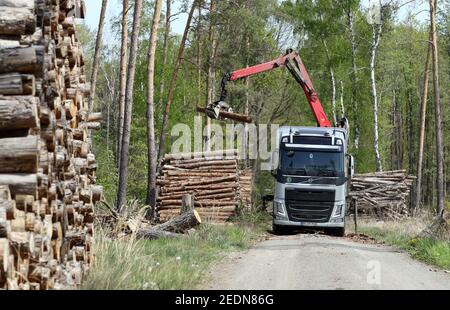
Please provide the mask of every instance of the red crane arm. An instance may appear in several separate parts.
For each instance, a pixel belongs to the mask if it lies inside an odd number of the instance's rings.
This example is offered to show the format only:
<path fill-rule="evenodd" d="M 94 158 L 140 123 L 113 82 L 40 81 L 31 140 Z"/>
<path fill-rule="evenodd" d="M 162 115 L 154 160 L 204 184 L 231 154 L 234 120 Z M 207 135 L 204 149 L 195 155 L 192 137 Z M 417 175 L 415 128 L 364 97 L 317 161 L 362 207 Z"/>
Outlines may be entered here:
<path fill-rule="evenodd" d="M 319 127 L 332 127 L 325 113 L 305 67 L 298 53 L 290 50 L 286 54 L 277 59 L 250 67 L 234 71 L 227 75 L 227 81 L 233 81 L 268 71 L 279 67 L 282 68 L 287 67 L 290 72 L 302 88 L 305 94 L 316 121 Z M 222 84 L 223 92 L 221 98 L 222 101 L 226 95 L 226 90 L 224 89 L 225 83 Z"/>

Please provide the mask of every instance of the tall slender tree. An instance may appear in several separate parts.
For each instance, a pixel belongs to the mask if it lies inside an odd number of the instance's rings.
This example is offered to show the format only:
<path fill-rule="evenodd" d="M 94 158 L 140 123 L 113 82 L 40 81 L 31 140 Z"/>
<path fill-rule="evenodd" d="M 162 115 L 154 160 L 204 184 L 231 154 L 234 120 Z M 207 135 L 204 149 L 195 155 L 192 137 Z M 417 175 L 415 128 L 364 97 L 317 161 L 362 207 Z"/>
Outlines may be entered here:
<path fill-rule="evenodd" d="M 157 41 L 157 36 L 160 19 L 162 8 L 162 0 L 157 0 L 155 6 L 149 43 L 148 54 L 148 63 L 147 94 L 147 139 L 148 155 L 147 200 L 147 204 L 151 206 L 151 211 L 146 215 L 150 218 L 153 217 L 156 206 L 156 150 L 155 139 L 154 116 L 154 71 L 156 54 L 155 56 Z"/>
<path fill-rule="evenodd" d="M 376 167 L 376 171 L 383 171 L 382 164 L 379 148 L 379 133 L 378 110 L 378 104 L 379 106 L 377 91 L 375 72 L 376 57 L 381 37 L 383 26 L 383 19 L 382 17 L 378 24 L 374 22 L 372 25 L 372 41 L 370 53 L 370 71 L 371 97 L 373 114 L 374 139 L 373 143 L 375 158 Z"/>
<path fill-rule="evenodd" d="M 168 122 L 171 105 L 173 98 L 177 81 L 178 73 L 180 68 L 184 53 L 185 46 L 187 38 L 191 25 L 192 18 L 196 7 L 201 3 L 201 0 L 194 0 L 189 12 L 184 31 L 180 44 L 178 55 L 176 61 L 174 70 L 172 76 L 171 82 L 168 93 L 164 112 L 163 117 L 162 129 L 161 130 L 159 147 L 157 161 L 157 168 L 159 169 L 163 155 L 165 146 L 165 140 L 167 132 Z"/>
<path fill-rule="evenodd" d="M 354 23 L 354 18 L 352 1 L 346 1 L 346 5 L 344 7 L 346 8 L 347 22 L 350 44 L 351 42 L 351 53 L 352 65 L 350 77 L 351 83 L 351 89 L 350 104 L 354 117 L 354 138 L 353 136 L 355 150 L 357 150 L 359 146 L 359 131 L 358 118 L 356 117 L 358 109 L 357 90 L 357 52 L 356 33 Z"/>
<path fill-rule="evenodd" d="M 215 73 L 215 67 L 216 43 L 217 43 L 215 31 L 215 18 L 217 3 L 216 5 L 216 0 L 211 0 L 210 5 L 210 21 L 208 38 L 210 49 L 208 59 L 208 63 L 207 86 L 207 95 L 206 106 L 212 104 L 213 98 L 213 90 L 215 81 L 214 77 Z M 205 135 L 204 139 L 205 145 L 205 150 L 210 152 L 211 126 L 211 118 L 205 115 Z"/>
<path fill-rule="evenodd" d="M 138 40 L 140 28 L 142 6 L 143 4 L 143 0 L 135 0 L 133 24 L 129 60 L 128 65 L 126 89 L 123 133 L 119 172 L 119 183 L 117 195 L 117 208 L 120 209 L 125 204 L 128 179 L 128 164 L 129 152 L 130 136 L 132 116 L 133 96 L 134 82 L 138 44 Z"/>
<path fill-rule="evenodd" d="M 439 217 L 443 217 L 444 205 L 444 160 L 442 134 L 441 114 L 440 95 L 439 75 L 438 54 L 438 46 L 436 24 L 436 0 L 429 0 L 432 43 L 433 83 L 435 110 L 435 127 L 436 149 L 436 154 L 437 176 L 436 182 L 437 192 L 437 207 L 436 212 Z"/>
<path fill-rule="evenodd" d="M 197 9 L 197 22 L 195 32 L 197 33 L 195 34 L 196 40 L 196 52 L 197 80 L 196 95 L 197 105 L 201 107 L 201 101 L 202 95 L 201 91 L 202 79 L 202 7 L 200 4 Z"/>
<path fill-rule="evenodd" d="M 172 0 L 166 0 L 165 24 L 163 44 L 163 57 L 161 65 L 160 74 L 161 77 L 159 86 L 159 90 L 158 107 L 162 106 L 163 97 L 164 93 L 165 81 L 164 77 L 167 63 L 169 48 L 170 39 L 171 19 L 171 4 Z"/>
<path fill-rule="evenodd" d="M 122 19 L 122 26 L 121 40 L 120 63 L 120 75 L 119 98 L 119 114 L 118 118 L 117 147 L 116 158 L 117 164 L 119 167 L 121 153 L 123 132 L 124 116 L 126 89 L 127 70 L 128 56 L 128 20 L 129 0 L 123 0 Z"/>
<path fill-rule="evenodd" d="M 423 76 L 423 82 L 421 103 L 420 112 L 419 142 L 418 152 L 417 167 L 417 177 L 416 182 L 415 195 L 413 205 L 413 209 L 414 213 L 419 207 L 421 198 L 422 172 L 423 161 L 424 145 L 425 136 L 426 120 L 426 115 L 428 95 L 429 71 L 429 67 L 430 57 L 432 49 L 431 42 L 428 42 L 427 53 L 424 71 Z"/>
<path fill-rule="evenodd" d="M 103 31 L 108 0 L 103 0 L 102 3 L 100 16 L 97 33 L 95 48 L 93 61 L 93 65 L 91 75 L 91 94 L 89 104 L 89 110 L 92 111 L 95 97 L 96 87 L 100 60 L 102 40 L 103 38 Z"/>

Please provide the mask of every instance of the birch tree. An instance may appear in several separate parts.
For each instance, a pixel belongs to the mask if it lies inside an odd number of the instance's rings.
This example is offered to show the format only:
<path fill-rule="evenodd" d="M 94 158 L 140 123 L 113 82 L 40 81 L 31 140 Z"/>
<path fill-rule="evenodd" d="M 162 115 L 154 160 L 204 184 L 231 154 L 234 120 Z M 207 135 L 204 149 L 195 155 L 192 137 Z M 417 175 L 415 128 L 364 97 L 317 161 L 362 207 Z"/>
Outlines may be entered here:
<path fill-rule="evenodd" d="M 372 20 L 372 39 L 370 53 L 370 71 L 371 97 L 373 113 L 373 117 L 374 139 L 373 143 L 375 159 L 376 167 L 376 171 L 383 171 L 379 147 L 379 134 L 378 111 L 378 104 L 377 88 L 375 74 L 375 70 L 376 58 L 378 49 L 380 42 L 383 26 L 383 19 L 381 15 L 380 21 Z"/>

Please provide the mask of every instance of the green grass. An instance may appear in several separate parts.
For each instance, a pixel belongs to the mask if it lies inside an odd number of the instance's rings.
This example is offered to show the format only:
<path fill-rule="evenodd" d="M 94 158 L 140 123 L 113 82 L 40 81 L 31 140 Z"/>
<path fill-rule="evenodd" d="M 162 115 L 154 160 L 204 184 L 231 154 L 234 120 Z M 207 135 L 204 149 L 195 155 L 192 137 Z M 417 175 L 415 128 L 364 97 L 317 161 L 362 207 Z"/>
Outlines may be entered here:
<path fill-rule="evenodd" d="M 370 222 L 362 222 L 359 226 L 359 231 L 368 235 L 387 244 L 397 247 L 406 251 L 414 258 L 429 264 L 445 269 L 450 270 L 450 242 L 447 240 L 439 240 L 428 238 L 417 237 L 417 233 L 422 225 L 417 223 L 414 219 L 393 224 L 392 222 L 387 222 L 380 225 L 375 225 Z"/>
<path fill-rule="evenodd" d="M 201 224 L 193 234 L 186 238 L 175 239 L 164 238 L 152 241 L 127 239 L 119 240 L 112 240 L 106 237 L 104 232 L 97 231 L 95 248 L 96 252 L 96 259 L 94 264 L 83 284 L 82 289 L 192 289 L 199 283 L 212 263 L 222 259 L 224 253 L 246 249 L 250 246 L 264 234 L 269 226 L 269 215 L 246 215 L 235 218 L 232 225 L 223 225 Z"/>

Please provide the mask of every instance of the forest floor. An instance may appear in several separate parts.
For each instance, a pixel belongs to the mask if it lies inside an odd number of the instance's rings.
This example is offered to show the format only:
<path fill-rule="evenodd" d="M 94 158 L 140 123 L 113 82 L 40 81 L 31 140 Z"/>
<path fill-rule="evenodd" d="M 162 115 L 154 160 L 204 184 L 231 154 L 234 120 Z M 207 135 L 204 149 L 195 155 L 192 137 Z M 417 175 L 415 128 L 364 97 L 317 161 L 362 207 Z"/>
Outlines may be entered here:
<path fill-rule="evenodd" d="M 190 289 L 196 286 L 204 277 L 212 266 L 224 258 L 226 253 L 245 250 L 260 240 L 264 239 L 270 226 L 270 216 L 266 214 L 245 214 L 235 218 L 231 223 L 225 225 L 201 224 L 195 231 L 186 238 L 162 238 L 158 240 L 134 240 L 129 238 L 121 240 L 107 238 L 105 232 L 97 230 L 95 248 L 96 258 L 91 270 L 83 283 L 82 289 L 94 290 L 99 289 Z"/>
<path fill-rule="evenodd" d="M 360 222 L 360 232 L 365 231 L 376 236 L 379 240 L 366 235 L 356 235 L 350 232 L 343 238 L 327 236 L 321 233 L 295 233 L 284 236 L 273 236 L 251 248 L 247 251 L 230 254 L 228 258 L 210 271 L 210 275 L 203 282 L 199 288 L 206 289 L 450 289 L 450 275 L 448 271 L 433 267 L 413 259 L 410 254 L 411 250 L 403 250 L 407 241 L 397 242 L 391 241 L 392 246 L 383 243 L 392 240 L 400 240 L 398 230 L 386 230 L 386 238 L 381 238 L 382 234 L 374 231 L 383 232 L 383 228 L 374 229 Z M 439 243 L 432 245 L 423 240 L 418 240 L 409 246 L 419 249 L 413 256 L 440 265 L 447 266 L 449 256 L 439 247 L 446 247 Z M 408 229 L 402 228 L 403 234 Z M 376 224 L 381 227 L 381 222 Z M 442 255 L 448 258 L 438 257 Z"/>

